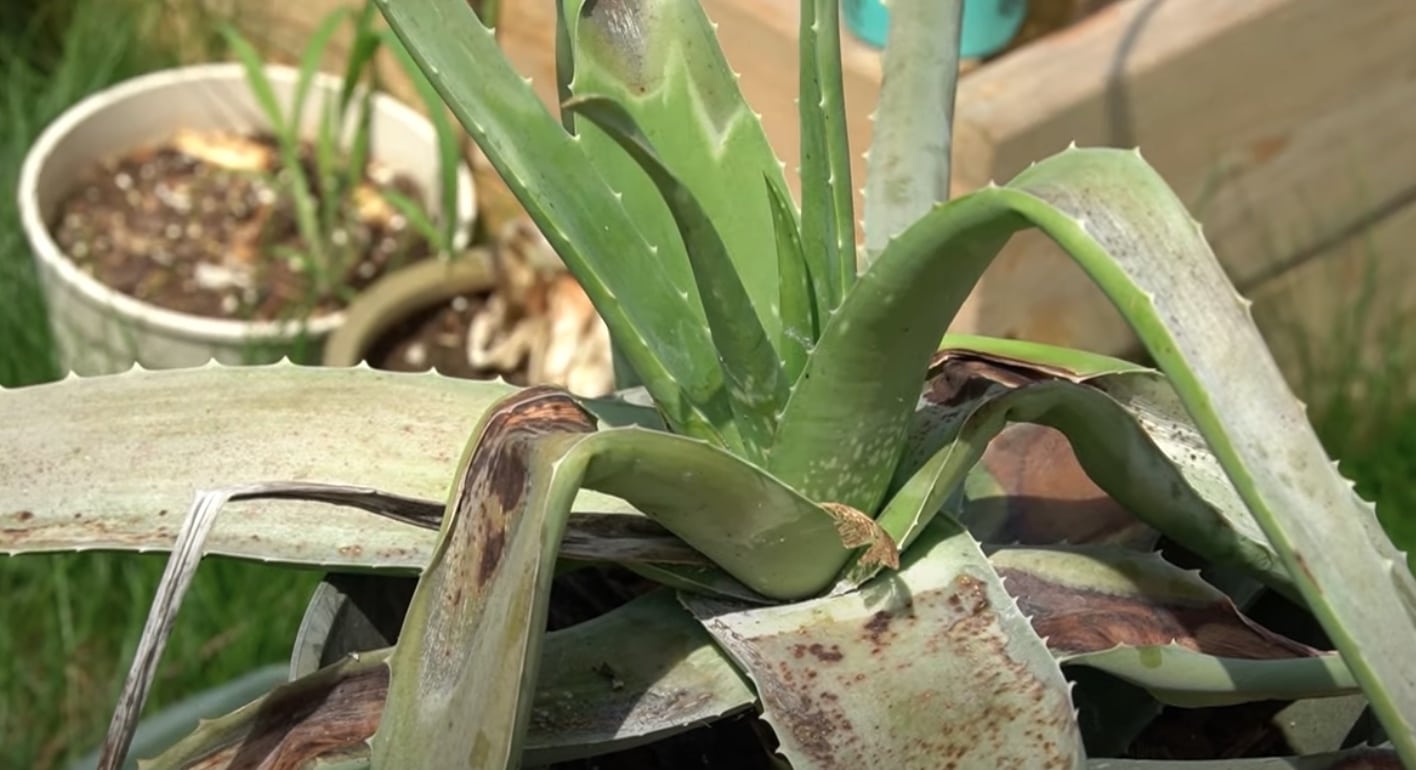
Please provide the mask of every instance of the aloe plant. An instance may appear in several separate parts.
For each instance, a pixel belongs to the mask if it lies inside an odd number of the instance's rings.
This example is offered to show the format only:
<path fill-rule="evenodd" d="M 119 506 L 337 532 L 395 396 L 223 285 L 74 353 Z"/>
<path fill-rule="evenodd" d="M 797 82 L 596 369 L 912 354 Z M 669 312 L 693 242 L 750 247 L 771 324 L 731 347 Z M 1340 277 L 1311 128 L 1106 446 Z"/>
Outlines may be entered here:
<path fill-rule="evenodd" d="M 303 676 L 200 728 L 152 761 L 151 768 L 203 766 L 507 768 L 598 754 L 658 739 L 745 709 L 761 714 L 791 767 L 1132 767 L 1101 747 L 1124 746 L 1161 704 L 1186 707 L 1360 693 L 1380 723 L 1383 747 L 1224 764 L 1228 767 L 1329 767 L 1416 760 L 1416 582 L 1370 510 L 1331 465 L 1193 218 L 1137 151 L 1068 148 L 1007 182 L 944 202 L 955 57 L 924 44 L 957 39 L 958 3 L 898 0 L 891 34 L 863 233 L 855 232 L 834 1 L 802 0 L 800 208 L 696 1 L 559 2 L 560 117 L 545 109 L 499 51 L 491 31 L 459 0 L 380 4 L 388 22 L 595 302 L 640 389 L 612 399 L 578 399 L 560 391 L 358 370 L 217 367 L 72 380 L 0 394 L 14 420 L 0 423 L 1 551 L 172 548 L 173 556 L 105 745 L 103 768 L 121 762 L 185 581 L 203 552 L 326 569 L 420 574 L 396 644 Z M 1054 238 L 1107 294 L 1160 365 L 1158 370 L 1075 350 L 945 333 L 961 302 L 1010 234 L 1034 226 Z M 544 633 L 549 586 L 557 570 L 588 562 L 618 562 L 663 584 L 661 589 L 580 626 Z M 1026 486 L 989 455 L 1004 437 L 1066 436 L 1036 467 L 1059 474 L 1074 462 L 1103 495 L 1083 506 L 1027 499 Z M 1316 649 L 1259 626 L 1242 610 L 1269 591 L 1311 612 L 1336 649 Z M 1204 559 L 1205 572 L 1184 570 L 1154 551 L 1162 536 Z"/>

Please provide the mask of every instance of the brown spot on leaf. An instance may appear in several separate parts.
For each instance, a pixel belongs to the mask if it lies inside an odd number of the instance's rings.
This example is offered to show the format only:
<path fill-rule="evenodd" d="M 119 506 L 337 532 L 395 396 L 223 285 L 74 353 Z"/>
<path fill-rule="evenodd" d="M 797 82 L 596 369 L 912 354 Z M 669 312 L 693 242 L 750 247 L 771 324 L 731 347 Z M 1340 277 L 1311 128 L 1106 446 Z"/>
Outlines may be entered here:
<path fill-rule="evenodd" d="M 793 647 L 793 656 L 799 659 L 809 654 L 818 660 L 825 662 L 836 662 L 843 659 L 844 655 L 839 646 L 833 644 L 828 646 L 820 643 L 798 644 Z"/>
<path fill-rule="evenodd" d="M 1004 579 L 1004 587 L 1013 595 L 1024 614 L 1030 617 L 1034 628 L 1052 650 L 1074 654 L 1099 651 L 1120 645 L 1141 646 L 1176 644 L 1204 654 L 1243 659 L 1272 659 L 1316 656 L 1321 652 L 1263 628 L 1242 615 L 1228 599 L 1205 602 L 1172 600 L 1167 603 L 1060 584 L 1016 568 L 998 567 L 998 572 Z"/>
<path fill-rule="evenodd" d="M 1075 720 L 1064 682 L 1049 659 L 1039 671 L 1013 656 L 1013 646 L 983 580 L 965 573 L 940 588 L 911 593 L 882 590 L 868 601 L 871 607 L 827 612 L 813 606 L 706 613 L 689 605 L 719 642 L 741 661 L 756 683 L 766 717 L 774 727 L 789 760 L 825 770 L 871 767 L 996 767 L 1069 768 L 1077 754 Z M 830 653 L 834 644 L 843 656 L 825 665 L 811 648 Z M 856 655 L 865 644 L 889 649 L 889 655 Z M 776 614 L 771 623 L 755 620 L 757 614 Z"/>
<path fill-rule="evenodd" d="M 30 511 L 24 510 L 14 513 L 14 518 L 21 522 L 25 522 L 34 518 L 34 514 Z"/>
<path fill-rule="evenodd" d="M 461 525 L 466 538 L 455 538 L 457 548 L 467 548 L 470 565 L 469 573 L 479 589 L 491 580 L 504 556 L 509 533 L 520 514 L 528 484 L 535 438 L 564 433 L 586 433 L 595 431 L 595 419 L 568 394 L 551 387 L 534 387 L 521 391 L 500 403 L 489 415 L 469 462 L 458 496 L 458 509 L 463 511 Z"/>
<path fill-rule="evenodd" d="M 187 766 L 188 770 L 214 770 L 219 767 L 234 770 L 292 770 L 306 766 L 316 758 L 332 759 L 356 756 L 367 750 L 365 742 L 374 734 L 381 716 L 389 682 L 387 666 L 375 665 L 339 678 L 318 674 L 312 679 L 284 686 L 266 698 L 236 741 L 197 759 Z"/>

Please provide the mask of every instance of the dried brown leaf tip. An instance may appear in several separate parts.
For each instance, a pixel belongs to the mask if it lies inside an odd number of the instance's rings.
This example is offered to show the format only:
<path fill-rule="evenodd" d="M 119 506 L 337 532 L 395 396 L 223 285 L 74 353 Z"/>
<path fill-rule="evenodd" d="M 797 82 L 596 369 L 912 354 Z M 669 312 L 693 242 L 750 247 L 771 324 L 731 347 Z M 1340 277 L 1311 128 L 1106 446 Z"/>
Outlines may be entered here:
<path fill-rule="evenodd" d="M 892 538 L 875 520 L 858 509 L 842 503 L 826 502 L 818 505 L 832 517 L 843 544 L 849 548 L 868 547 L 859 562 L 863 566 L 882 565 L 896 570 L 900 566 L 898 549 Z"/>

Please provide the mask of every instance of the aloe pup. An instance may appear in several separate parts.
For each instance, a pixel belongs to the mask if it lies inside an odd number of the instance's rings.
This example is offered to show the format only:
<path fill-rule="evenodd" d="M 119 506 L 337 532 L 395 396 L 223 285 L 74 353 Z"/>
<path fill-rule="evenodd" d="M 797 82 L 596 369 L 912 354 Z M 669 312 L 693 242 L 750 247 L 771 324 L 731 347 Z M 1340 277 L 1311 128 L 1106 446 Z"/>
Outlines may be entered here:
<path fill-rule="evenodd" d="M 1187 707 L 1363 693 L 1388 746 L 1225 767 L 1331 767 L 1363 759 L 1416 763 L 1416 586 L 1399 553 L 1327 458 L 1195 221 L 1137 151 L 1068 148 L 1007 182 L 946 202 L 952 93 L 958 4 L 897 0 L 860 234 L 851 203 L 835 2 L 801 2 L 801 207 L 788 197 L 784 174 L 694 0 L 559 3 L 560 116 L 551 115 L 500 53 L 491 31 L 459 0 L 379 3 L 392 28 L 595 302 L 641 391 L 621 399 L 579 400 L 559 391 L 367 371 L 276 367 L 133 373 L 6 392 L 1 400 L 47 430 L 0 425 L 5 551 L 172 547 L 174 555 L 110 735 L 107 768 L 121 759 L 184 581 L 203 551 L 331 569 L 420 573 L 398 643 L 303 677 L 196 731 L 154 761 L 151 768 L 224 767 L 256 755 L 292 767 L 508 768 L 596 754 L 661 738 L 727 714 L 757 708 L 791 767 L 1131 767 L 1099 747 L 1125 745 L 1160 703 Z M 945 333 L 966 294 L 1011 234 L 1033 226 L 1050 235 L 1095 280 L 1144 341 L 1160 370 L 1068 349 Z M 984 452 L 1014 422 L 1060 430 L 1086 473 L 1126 512 L 1126 524 L 1081 537 L 1082 515 L 1051 542 L 1014 544 L 1027 516 Z M 589 623 L 545 635 L 547 592 L 557 566 L 622 562 L 665 587 Z M 1262 629 L 1236 607 L 1267 590 L 1306 606 L 1338 649 L 1321 651 Z M 1160 534 L 1206 560 L 1212 582 L 1154 553 Z M 165 512 L 202 488 L 175 543 Z M 113 416 L 111 406 L 161 402 L 160 414 Z M 451 448 L 475 421 L 472 438 L 455 464 Z M 613 657 L 614 683 L 591 674 Z M 334 513 L 299 499 L 366 509 Z"/>

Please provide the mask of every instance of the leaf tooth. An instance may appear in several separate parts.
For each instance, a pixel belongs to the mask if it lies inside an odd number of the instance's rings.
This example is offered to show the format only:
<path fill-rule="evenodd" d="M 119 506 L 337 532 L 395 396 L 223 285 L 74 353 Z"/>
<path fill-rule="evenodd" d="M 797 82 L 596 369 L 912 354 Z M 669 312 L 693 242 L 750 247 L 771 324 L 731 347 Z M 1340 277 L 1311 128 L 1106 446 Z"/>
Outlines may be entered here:
<path fill-rule="evenodd" d="M 1071 139 L 1068 144 L 1064 151 L 1067 152 L 1075 151 L 1079 149 L 1075 139 Z"/>
<path fill-rule="evenodd" d="M 1138 144 L 1130 150 L 1138 159 L 1145 161 L 1140 148 Z"/>

